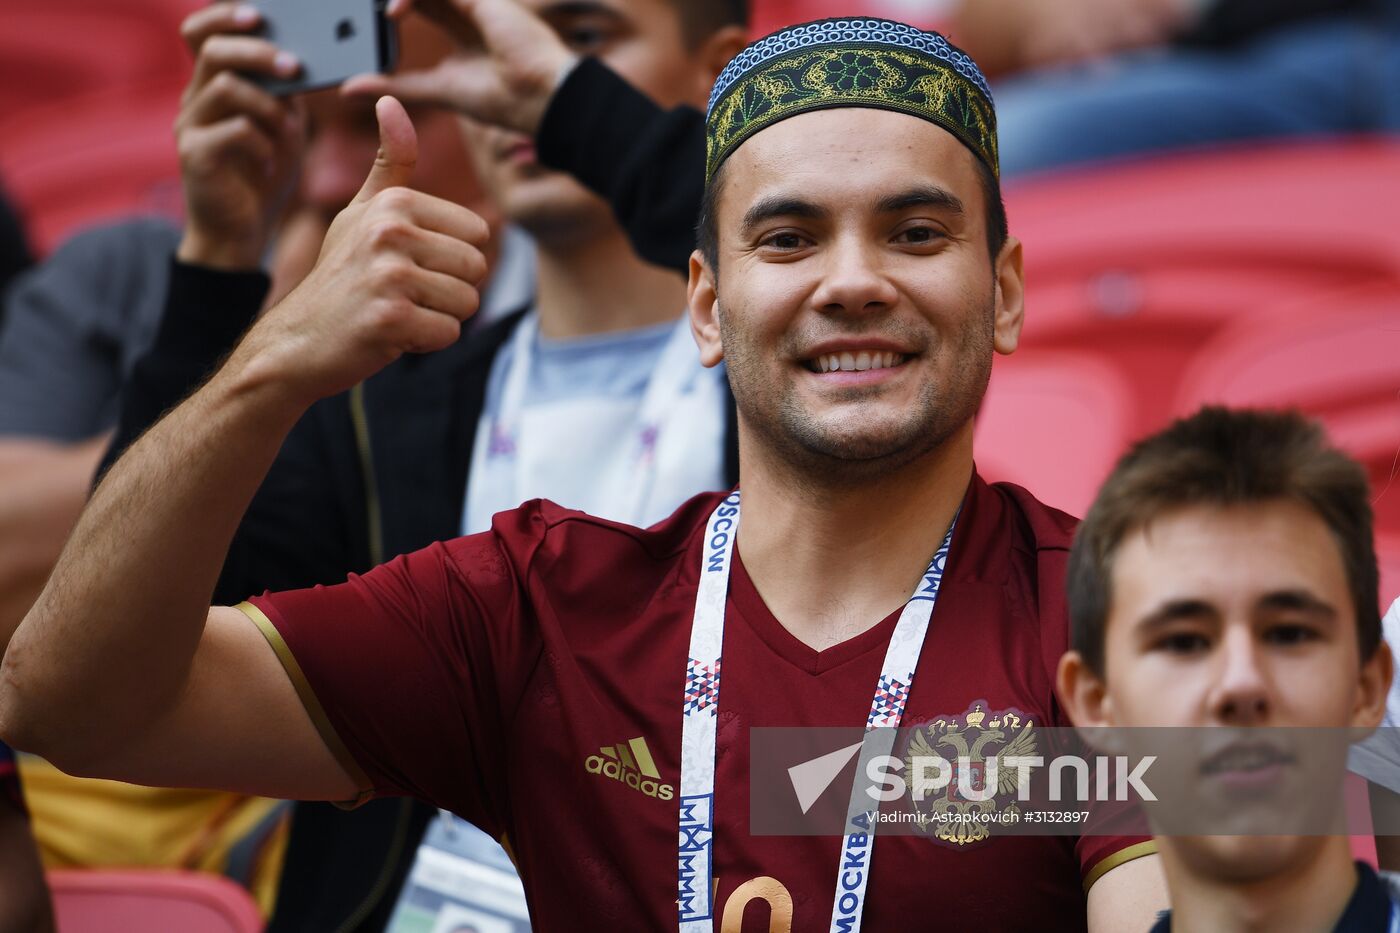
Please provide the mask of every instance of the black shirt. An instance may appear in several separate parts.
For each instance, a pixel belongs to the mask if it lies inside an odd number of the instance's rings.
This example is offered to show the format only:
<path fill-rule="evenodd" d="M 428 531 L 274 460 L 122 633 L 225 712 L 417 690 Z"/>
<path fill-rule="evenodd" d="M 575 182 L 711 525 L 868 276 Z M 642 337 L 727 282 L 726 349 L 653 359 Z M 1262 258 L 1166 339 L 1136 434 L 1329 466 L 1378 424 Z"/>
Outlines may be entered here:
<path fill-rule="evenodd" d="M 1357 862 L 1357 884 L 1338 922 L 1333 929 L 1334 933 L 1378 933 L 1389 930 L 1395 918 L 1397 909 L 1388 891 L 1373 869 L 1365 863 Z M 1172 927 L 1170 910 L 1152 928 L 1151 933 L 1170 933 Z"/>

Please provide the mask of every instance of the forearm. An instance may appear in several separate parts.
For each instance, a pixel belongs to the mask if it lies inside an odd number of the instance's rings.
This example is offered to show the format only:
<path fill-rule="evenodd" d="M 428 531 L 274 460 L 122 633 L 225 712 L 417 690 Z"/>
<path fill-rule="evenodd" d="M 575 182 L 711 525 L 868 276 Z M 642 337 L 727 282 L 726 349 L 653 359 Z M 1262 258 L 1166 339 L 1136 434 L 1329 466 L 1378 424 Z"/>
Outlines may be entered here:
<path fill-rule="evenodd" d="M 113 466 L 83 513 L 45 589 L 12 638 L 0 671 L 0 734 L 17 746 L 37 752 L 79 771 L 157 717 L 182 689 L 204 626 L 210 597 L 232 534 L 286 434 L 306 404 L 289 400 L 269 370 L 235 360 L 205 387 L 160 422 Z"/>

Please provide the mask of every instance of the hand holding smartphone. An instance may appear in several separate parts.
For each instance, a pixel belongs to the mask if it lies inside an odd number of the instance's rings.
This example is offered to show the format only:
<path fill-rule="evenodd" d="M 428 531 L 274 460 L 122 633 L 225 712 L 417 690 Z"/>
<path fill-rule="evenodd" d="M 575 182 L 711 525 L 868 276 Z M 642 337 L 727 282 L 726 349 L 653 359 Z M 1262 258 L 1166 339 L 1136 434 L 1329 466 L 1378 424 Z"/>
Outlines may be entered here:
<path fill-rule="evenodd" d="M 398 46 L 396 25 L 385 15 L 388 0 L 250 0 L 262 17 L 262 35 L 277 46 L 295 55 L 301 64 L 301 72 L 293 79 L 252 76 L 254 81 L 275 95 L 285 96 L 337 85 L 352 76 L 370 72 L 389 73 L 397 63 Z"/>

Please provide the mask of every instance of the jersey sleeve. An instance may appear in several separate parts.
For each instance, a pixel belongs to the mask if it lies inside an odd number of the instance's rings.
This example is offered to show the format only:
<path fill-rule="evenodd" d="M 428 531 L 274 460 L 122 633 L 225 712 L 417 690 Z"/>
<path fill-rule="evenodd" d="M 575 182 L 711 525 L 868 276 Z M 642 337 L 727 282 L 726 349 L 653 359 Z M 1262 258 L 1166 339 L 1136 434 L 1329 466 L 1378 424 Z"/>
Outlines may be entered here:
<path fill-rule="evenodd" d="M 533 504 L 498 515 L 492 531 L 425 548 L 337 585 L 261 596 L 239 606 L 262 629 L 331 751 L 362 787 L 358 803 L 372 796 L 415 796 L 460 815 L 499 836 L 508 793 L 502 776 L 507 744 L 507 720 L 542 649 L 526 592 L 525 569 L 542 535 L 543 522 Z"/>
<path fill-rule="evenodd" d="M 1102 836 L 1082 836 L 1078 838 L 1076 849 L 1079 856 L 1084 892 L 1088 892 L 1095 883 L 1111 870 L 1134 859 L 1157 853 L 1157 844 L 1149 834 Z"/>

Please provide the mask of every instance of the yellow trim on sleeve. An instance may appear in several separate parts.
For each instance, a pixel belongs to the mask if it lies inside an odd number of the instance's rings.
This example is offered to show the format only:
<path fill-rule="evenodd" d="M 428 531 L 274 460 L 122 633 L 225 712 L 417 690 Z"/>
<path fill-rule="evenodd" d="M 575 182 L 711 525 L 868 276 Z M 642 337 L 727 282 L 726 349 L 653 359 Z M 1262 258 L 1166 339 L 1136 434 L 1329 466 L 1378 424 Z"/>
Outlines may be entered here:
<path fill-rule="evenodd" d="M 1138 858 L 1150 855 L 1157 854 L 1158 848 L 1155 840 L 1147 840 L 1121 849 L 1105 857 L 1096 863 L 1084 879 L 1083 888 L 1086 893 L 1102 876 L 1113 869 Z"/>
<path fill-rule="evenodd" d="M 245 601 L 235 607 L 253 622 L 272 648 L 283 667 L 307 713 L 329 749 L 338 762 L 361 789 L 353 800 L 336 802 L 337 806 L 350 809 L 365 803 L 374 796 L 372 783 L 336 732 L 292 652 L 274 625 L 258 607 Z"/>

